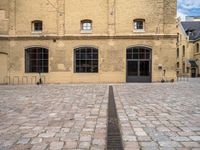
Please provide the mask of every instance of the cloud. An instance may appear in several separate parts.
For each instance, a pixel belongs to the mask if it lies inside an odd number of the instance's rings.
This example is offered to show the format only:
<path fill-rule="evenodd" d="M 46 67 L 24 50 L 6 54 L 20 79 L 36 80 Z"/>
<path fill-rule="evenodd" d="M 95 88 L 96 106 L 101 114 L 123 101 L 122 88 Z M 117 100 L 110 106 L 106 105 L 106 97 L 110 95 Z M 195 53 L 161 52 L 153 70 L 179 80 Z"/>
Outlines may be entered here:
<path fill-rule="evenodd" d="M 185 16 L 200 16 L 200 0 L 178 0 L 177 9 L 177 17 L 180 17 L 182 21 L 185 20 Z"/>
<path fill-rule="evenodd" d="M 180 11 L 182 10 L 178 10 L 177 13 L 177 18 L 180 17 L 181 21 L 184 21 L 186 16 L 187 16 L 187 14 L 183 12 Z"/>
<path fill-rule="evenodd" d="M 183 8 L 188 9 L 200 8 L 200 0 L 178 0 L 178 8 L 179 6 Z"/>

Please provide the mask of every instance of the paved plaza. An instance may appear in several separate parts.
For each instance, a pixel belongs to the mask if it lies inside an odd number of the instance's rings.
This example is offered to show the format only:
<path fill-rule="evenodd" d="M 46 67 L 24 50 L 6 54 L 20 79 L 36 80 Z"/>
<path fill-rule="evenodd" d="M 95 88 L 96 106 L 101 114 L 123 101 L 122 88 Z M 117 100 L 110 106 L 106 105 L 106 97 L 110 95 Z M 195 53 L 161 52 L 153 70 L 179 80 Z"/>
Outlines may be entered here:
<path fill-rule="evenodd" d="M 49 149 L 56 150 L 60 149 L 65 150 L 71 150 L 75 149 L 86 150 L 101 150 L 106 149 L 107 123 L 108 93 L 109 85 L 105 84 L 95 85 L 90 84 L 88 85 L 43 85 L 39 86 L 35 85 L 4 85 L 0 86 L 0 150 L 24 150 L 28 149 L 35 150 L 44 150 Z M 114 93 L 119 120 L 124 148 L 126 150 L 200 150 L 200 79 L 195 79 L 188 82 L 169 83 L 135 84 L 113 84 Z"/>

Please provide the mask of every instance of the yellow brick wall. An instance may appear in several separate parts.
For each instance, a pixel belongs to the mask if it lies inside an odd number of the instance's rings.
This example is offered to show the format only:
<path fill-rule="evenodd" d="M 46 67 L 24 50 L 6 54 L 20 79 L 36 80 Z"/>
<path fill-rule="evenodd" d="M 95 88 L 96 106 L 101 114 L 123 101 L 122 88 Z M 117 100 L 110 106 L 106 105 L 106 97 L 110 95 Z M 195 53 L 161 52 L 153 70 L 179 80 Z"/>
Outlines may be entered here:
<path fill-rule="evenodd" d="M 7 34 L 8 32 L 8 0 L 1 0 L 0 5 L 0 34 Z"/>
<path fill-rule="evenodd" d="M 146 46 L 152 48 L 152 81 L 160 81 L 163 77 L 163 71 L 158 71 L 158 65 L 162 65 L 166 72 L 165 80 L 176 79 L 176 32 L 176 24 L 175 20 L 176 12 L 173 11 L 176 9 L 176 0 L 167 1 L 163 0 L 122 0 L 67 0 L 52 0 L 48 1 L 34 0 L 10 0 L 8 5 L 9 7 L 9 33 L 7 38 L 0 35 L 0 39 L 5 41 L 0 42 L 0 51 L 7 51 L 9 61 L 8 74 L 13 82 L 18 83 L 26 82 L 31 83 L 38 80 L 38 74 L 29 73 L 25 73 L 25 69 L 24 62 L 25 62 L 24 53 L 25 48 L 33 46 L 40 46 L 49 48 L 49 74 L 44 74 L 47 83 L 61 83 L 112 82 L 126 82 L 126 49 L 131 46 Z M 98 48 L 99 52 L 99 72 L 92 74 L 74 73 L 73 54 L 74 49 L 80 46 L 93 46 Z M 93 29 L 91 33 L 80 33 L 80 21 L 84 19 L 88 19 L 92 20 Z M 145 32 L 133 32 L 133 20 L 137 18 L 145 19 Z M 43 32 L 39 34 L 32 33 L 31 28 L 31 20 L 43 20 Z"/>
<path fill-rule="evenodd" d="M 81 28 L 80 22 L 81 20 L 88 19 L 92 20 L 93 30 L 92 28 L 92 33 L 95 34 L 107 34 L 108 26 L 108 18 L 107 20 L 108 7 L 107 0 L 84 0 L 75 0 L 77 1 L 71 0 L 67 0 L 65 3 L 65 24 L 66 34 L 80 34 L 80 26 Z"/>
<path fill-rule="evenodd" d="M 16 17 L 15 15 L 16 23 L 15 21 L 16 29 L 16 34 L 19 35 L 28 35 L 32 34 L 31 31 L 31 22 L 34 20 L 42 20 L 43 22 L 43 34 L 57 34 L 57 13 L 56 9 L 58 6 L 57 7 L 57 2 L 58 1 L 54 0 L 49 1 L 52 3 L 49 3 L 45 0 L 27 0 L 29 1 L 23 0 L 17 0 L 16 3 Z M 54 5 L 55 7 L 55 8 L 53 7 Z"/>

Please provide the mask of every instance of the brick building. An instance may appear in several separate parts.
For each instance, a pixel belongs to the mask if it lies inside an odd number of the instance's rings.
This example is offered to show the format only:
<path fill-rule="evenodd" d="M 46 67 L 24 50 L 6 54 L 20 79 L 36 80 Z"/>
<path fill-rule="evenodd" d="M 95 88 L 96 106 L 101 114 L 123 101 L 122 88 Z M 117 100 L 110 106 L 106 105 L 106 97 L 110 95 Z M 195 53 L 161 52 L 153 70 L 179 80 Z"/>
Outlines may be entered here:
<path fill-rule="evenodd" d="M 159 81 L 163 79 L 170 80 L 176 78 L 176 38 L 177 34 L 176 23 L 176 0 L 101 0 L 4 0 L 0 0 L 0 7 L 0 83 L 8 83 L 25 84 L 38 82 L 39 76 L 39 72 L 44 83 L 89 83 L 93 82 L 97 83 L 112 82 L 150 82 Z"/>
<path fill-rule="evenodd" d="M 187 20 L 179 23 L 179 35 L 177 53 L 177 72 L 178 76 L 197 77 L 199 77 L 200 75 L 200 22 L 197 18 L 197 20 L 193 19 L 192 21 L 192 17 L 186 17 L 190 19 L 189 20 L 188 22 Z M 195 17 L 198 18 L 200 17 Z"/>

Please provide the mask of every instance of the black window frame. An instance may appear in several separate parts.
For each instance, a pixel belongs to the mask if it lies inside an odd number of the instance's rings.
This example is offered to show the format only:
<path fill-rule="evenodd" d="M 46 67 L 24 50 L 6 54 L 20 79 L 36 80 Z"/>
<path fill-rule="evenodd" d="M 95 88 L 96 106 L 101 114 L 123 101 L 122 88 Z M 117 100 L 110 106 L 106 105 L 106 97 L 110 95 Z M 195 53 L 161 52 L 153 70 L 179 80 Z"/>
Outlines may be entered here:
<path fill-rule="evenodd" d="M 99 71 L 99 53 L 97 48 L 91 47 L 81 47 L 74 49 L 74 73 L 98 73 Z"/>
<path fill-rule="evenodd" d="M 47 48 L 39 47 L 33 47 L 25 49 L 25 73 L 48 73 L 49 71 L 49 50 Z"/>
<path fill-rule="evenodd" d="M 127 49 L 126 59 L 129 60 L 150 60 L 152 56 L 151 55 L 151 49 L 146 47 L 142 47 L 142 46 L 140 47 L 131 47 Z"/>

